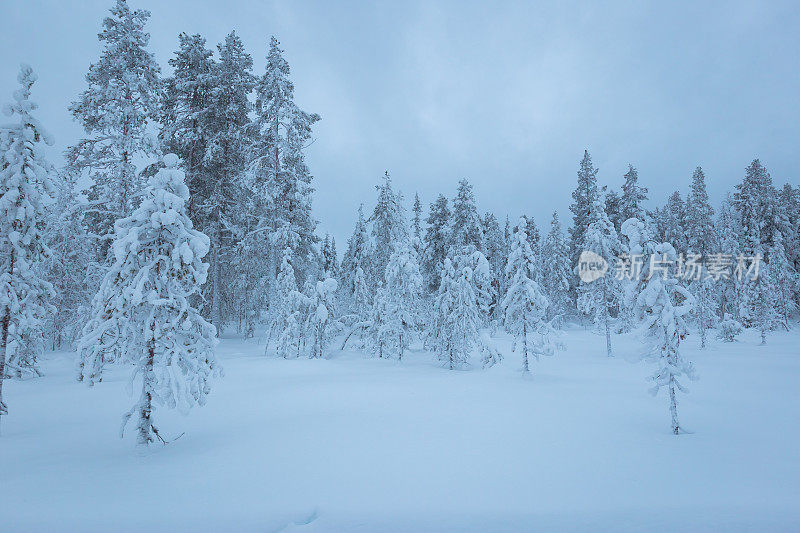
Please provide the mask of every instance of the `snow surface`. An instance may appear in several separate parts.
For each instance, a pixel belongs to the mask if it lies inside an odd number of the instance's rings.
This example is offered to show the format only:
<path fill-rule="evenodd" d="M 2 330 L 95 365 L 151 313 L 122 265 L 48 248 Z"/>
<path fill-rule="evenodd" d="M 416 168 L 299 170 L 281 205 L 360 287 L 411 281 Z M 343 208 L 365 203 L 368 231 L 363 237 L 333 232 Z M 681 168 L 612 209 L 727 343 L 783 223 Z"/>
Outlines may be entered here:
<path fill-rule="evenodd" d="M 667 397 L 647 394 L 650 365 L 627 363 L 621 355 L 642 349 L 635 338 L 614 338 L 616 358 L 606 358 L 603 337 L 576 328 L 565 335 L 566 350 L 533 364 L 530 378 L 522 378 L 520 356 L 509 352 L 510 338 L 499 341 L 506 358 L 490 370 L 449 371 L 439 367 L 429 354 L 411 349 L 401 363 L 334 351 L 326 360 L 268 358 L 254 341 L 224 339 L 218 347 L 225 377 L 214 382 L 208 404 L 185 417 L 173 411 L 156 410 L 156 420 L 166 437 L 184 435 L 171 444 L 137 452 L 133 438 L 118 439 L 119 419 L 132 402 L 127 368 L 111 368 L 103 382 L 90 389 L 74 381 L 73 353 L 49 353 L 42 362 L 45 378 L 6 382 L 10 416 L 4 417 L 0 445 L 0 513 L 3 531 L 234 531 L 460 531 L 603 530 L 614 531 L 717 530 L 796 531 L 800 528 L 800 359 L 798 332 L 774 333 L 763 348 L 756 332 L 747 331 L 734 343 L 711 342 L 706 352 L 698 351 L 696 334 L 684 344 L 684 355 L 695 362 L 701 377 L 679 401 L 680 420 L 694 434 L 670 435 Z"/>

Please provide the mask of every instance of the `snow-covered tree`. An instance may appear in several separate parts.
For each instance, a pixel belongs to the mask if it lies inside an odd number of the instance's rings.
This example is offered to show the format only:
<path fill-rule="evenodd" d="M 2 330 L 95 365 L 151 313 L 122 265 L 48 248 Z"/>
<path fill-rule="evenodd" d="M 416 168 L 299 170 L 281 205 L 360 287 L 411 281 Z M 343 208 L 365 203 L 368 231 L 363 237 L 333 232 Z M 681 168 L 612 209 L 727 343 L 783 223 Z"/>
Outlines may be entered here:
<path fill-rule="evenodd" d="M 654 216 L 656 228 L 655 237 L 660 242 L 666 242 L 673 243 L 677 253 L 685 253 L 687 249 L 687 233 L 685 225 L 685 203 L 679 191 L 674 191 L 669 197 L 664 207 L 654 211 Z"/>
<path fill-rule="evenodd" d="M 458 184 L 456 196 L 453 200 L 453 207 L 450 234 L 450 245 L 456 249 L 456 254 L 461 254 L 461 248 L 468 248 L 470 253 L 475 250 L 483 251 L 483 235 L 481 229 L 481 220 L 477 210 L 473 188 L 467 179 L 461 179 Z"/>
<path fill-rule="evenodd" d="M 534 220 L 533 216 L 527 216 L 526 219 L 527 223 L 526 234 L 536 262 L 534 270 L 535 276 L 537 276 L 536 281 L 540 282 L 541 281 L 538 277 L 541 272 L 541 266 L 540 264 L 542 259 L 541 240 L 540 232 Z"/>
<path fill-rule="evenodd" d="M 17 78 L 20 86 L 13 94 L 13 102 L 5 107 L 4 111 L 9 117 L 9 123 L 0 126 L 0 240 L 0 416 L 8 413 L 2 394 L 3 380 L 9 375 L 23 376 L 38 375 L 37 357 L 43 346 L 42 331 L 44 321 L 52 309 L 49 301 L 54 295 L 52 285 L 42 277 L 42 264 L 49 254 L 44 235 L 44 202 L 54 191 L 51 180 L 52 168 L 46 159 L 43 144 L 52 144 L 52 139 L 33 115 L 38 106 L 29 99 L 32 86 L 37 78 L 30 66 L 22 64 Z"/>
<path fill-rule="evenodd" d="M 338 277 L 338 263 L 336 255 L 335 239 L 328 234 L 327 233 L 322 242 L 321 249 L 321 254 L 323 263 L 322 265 L 322 269 L 329 277 Z"/>
<path fill-rule="evenodd" d="M 735 319 L 741 319 L 744 282 L 739 276 L 732 275 L 732 260 L 741 254 L 742 227 L 736 212 L 732 198 L 729 194 L 723 202 L 715 223 L 717 229 L 716 250 L 707 257 L 706 266 L 708 273 L 714 281 L 718 300 L 718 315 L 723 316 L 729 314 Z"/>
<path fill-rule="evenodd" d="M 52 252 L 44 263 L 45 275 L 53 284 L 56 295 L 53 299 L 54 311 L 48 318 L 46 333 L 53 349 L 63 346 L 72 347 L 80 335 L 81 330 L 86 320 L 84 311 L 88 308 L 94 294 L 89 287 L 99 287 L 99 270 L 95 261 L 94 240 L 87 233 L 82 223 L 86 207 L 78 195 L 77 175 L 68 174 L 56 181 L 56 200 L 49 206 L 46 231 L 47 244 Z"/>
<path fill-rule="evenodd" d="M 610 272 L 593 281 L 581 283 L 578 288 L 578 296 L 577 305 L 579 311 L 590 316 L 596 326 L 605 328 L 607 355 L 612 357 L 611 334 L 612 310 L 619 305 L 622 289 L 618 278 Z M 584 234 L 583 251 L 592 252 L 605 260 L 608 265 L 613 265 L 620 254 L 622 249 L 616 230 L 606 215 L 601 203 L 597 200 L 592 211 L 594 218 Z"/>
<path fill-rule="evenodd" d="M 214 326 L 204 320 L 189 302 L 206 280 L 208 265 L 201 260 L 209 251 L 209 239 L 194 228 L 185 210 L 190 195 L 176 155 L 169 154 L 164 157 L 165 168 L 152 177 L 144 191 L 141 204 L 130 216 L 116 221 L 113 245 L 114 261 L 94 302 L 95 316 L 87 326 L 79 345 L 82 363 L 81 377 L 90 384 L 100 379 L 104 352 L 114 349 L 124 362 L 134 364 L 134 376 L 141 380 L 141 397 L 123 419 L 123 431 L 131 417 L 136 418 L 138 445 L 147 445 L 156 439 L 165 440 L 153 422 L 153 411 L 156 406 L 175 408 L 185 412 L 195 405 L 203 405 L 210 390 L 209 380 L 219 370 L 214 355 L 216 341 Z"/>
<path fill-rule="evenodd" d="M 620 224 L 630 218 L 643 219 L 644 215 L 643 203 L 647 200 L 648 189 L 638 184 L 638 172 L 636 168 L 629 164 L 628 172 L 624 176 L 624 183 L 622 187 L 622 194 L 620 198 Z"/>
<path fill-rule="evenodd" d="M 689 288 L 696 300 L 695 313 L 701 340 L 701 348 L 705 348 L 708 328 L 712 327 L 715 321 L 714 290 L 713 281 L 707 274 L 706 265 L 710 254 L 714 252 L 713 248 L 716 240 L 713 221 L 714 211 L 710 204 L 705 182 L 705 176 L 700 166 L 693 172 L 691 188 L 686 201 L 684 221 L 685 225 L 688 257 L 697 263 L 698 272 L 690 282 Z"/>
<path fill-rule="evenodd" d="M 276 299 L 272 307 L 272 319 L 267 346 L 269 350 L 269 339 L 276 337 L 276 352 L 278 356 L 285 358 L 297 357 L 300 351 L 302 334 L 303 318 L 303 313 L 306 303 L 306 297 L 298 291 L 294 269 L 290 262 L 292 255 L 291 249 L 287 248 L 283 255 L 277 281 Z"/>
<path fill-rule="evenodd" d="M 767 333 L 781 325 L 780 292 L 776 274 L 769 263 L 762 263 L 759 268 L 758 275 L 746 279 L 744 286 L 746 294 L 745 303 L 748 309 L 750 324 L 758 329 L 760 333 L 762 346 L 766 344 Z"/>
<path fill-rule="evenodd" d="M 501 303 L 504 315 L 505 328 L 515 337 L 513 350 L 520 345 L 523 358 L 523 372 L 529 372 L 529 354 L 538 360 L 540 355 L 552 355 L 557 347 L 554 341 L 555 332 L 547 318 L 548 299 L 536 281 L 535 268 L 536 260 L 531 249 L 526 232 L 527 220 L 521 216 L 512 238 L 511 249 L 506 268 L 506 273 L 510 279 L 508 289 Z"/>
<path fill-rule="evenodd" d="M 257 134 L 252 149 L 253 162 L 251 168 L 257 182 L 262 184 L 263 196 L 268 203 L 268 210 L 257 231 L 267 233 L 271 250 L 269 254 L 270 272 L 275 272 L 281 255 L 287 245 L 291 246 L 295 254 L 292 263 L 302 284 L 310 274 L 312 268 L 315 221 L 311 215 L 312 187 L 313 176 L 305 162 L 305 150 L 310 142 L 313 126 L 320 118 L 319 114 L 305 112 L 294 102 L 294 85 L 290 78 L 290 69 L 277 40 L 273 35 L 270 41 L 266 70 L 256 87 L 256 100 L 255 105 Z"/>
<path fill-rule="evenodd" d="M 207 296 L 210 300 L 212 321 L 219 331 L 236 313 L 244 319 L 246 335 L 251 336 L 266 301 L 264 290 L 267 273 L 261 253 L 266 250 L 262 245 L 263 233 L 255 236 L 250 233 L 256 226 L 251 214 L 252 202 L 248 202 L 250 195 L 244 193 L 245 184 L 243 178 L 249 159 L 248 149 L 252 142 L 249 114 L 252 108 L 249 97 L 256 81 L 251 72 L 253 58 L 245 51 L 242 40 L 232 31 L 218 47 L 219 60 L 212 65 L 212 86 L 208 94 L 207 110 L 208 130 L 204 164 L 209 180 L 204 186 L 204 193 L 198 214 L 204 222 L 202 229 L 210 238 L 210 286 Z M 238 283 L 231 281 L 238 272 Z M 243 288 L 237 299 L 236 288 Z M 244 240 L 237 249 L 235 244 Z"/>
<path fill-rule="evenodd" d="M 777 223 L 775 210 L 776 206 L 776 192 L 773 187 L 771 177 L 759 159 L 754 159 L 746 169 L 742 183 L 736 185 L 733 201 L 737 211 L 742 229 L 742 243 L 744 255 L 753 256 L 758 249 L 765 250 L 772 244 L 771 240 Z"/>
<path fill-rule="evenodd" d="M 427 226 L 424 241 L 424 250 L 422 258 L 422 273 L 429 292 L 437 292 L 439 285 L 442 268 L 449 249 L 450 239 L 450 222 L 451 214 L 446 196 L 440 194 L 430 206 L 429 214 L 426 220 Z"/>
<path fill-rule="evenodd" d="M 353 313 L 360 317 L 360 321 L 364 320 L 372 299 L 372 295 L 366 274 L 370 269 L 371 244 L 363 214 L 363 206 L 359 206 L 357 222 L 352 235 L 348 241 L 348 246 L 342 260 L 341 269 L 341 277 L 343 281 L 343 290 L 350 302 Z"/>
<path fill-rule="evenodd" d="M 376 186 L 378 193 L 378 198 L 372 214 L 368 221 L 372 223 L 372 233 L 373 251 L 371 259 L 372 274 L 377 283 L 385 281 L 386 268 L 393 250 L 393 246 L 395 242 L 407 240 L 408 236 L 404 215 L 404 209 L 402 205 L 402 194 L 393 190 L 389 173 L 385 172 L 382 183 Z"/>
<path fill-rule="evenodd" d="M 71 170 L 89 175 L 93 183 L 88 195 L 91 208 L 87 211 L 89 228 L 92 233 L 106 239 L 99 249 L 99 261 L 104 262 L 115 219 L 129 215 L 134 206 L 134 199 L 142 184 L 136 168 L 136 162 L 139 158 L 156 156 L 159 152 L 157 144 L 148 131 L 150 124 L 158 118 L 161 88 L 160 69 L 153 54 L 147 50 L 149 38 L 144 26 L 151 14 L 146 10 L 131 10 L 125 0 L 116 0 L 109 17 L 104 19 L 102 30 L 98 37 L 103 46 L 99 60 L 91 65 L 86 76 L 88 87 L 70 107 L 70 111 L 88 135 L 66 151 L 67 163 Z"/>
<path fill-rule="evenodd" d="M 733 342 L 740 333 L 742 332 L 743 328 L 740 322 L 736 321 L 730 314 L 726 314 L 718 326 L 718 338 L 726 342 Z"/>
<path fill-rule="evenodd" d="M 584 235 L 589 225 L 594 219 L 592 211 L 598 200 L 599 194 L 596 177 L 598 170 L 593 166 L 590 153 L 586 149 L 577 175 L 578 181 L 576 188 L 572 193 L 573 203 L 569 206 L 573 216 L 573 224 L 569 231 L 570 239 L 570 265 L 576 265 L 585 240 Z M 573 287 L 577 287 L 578 279 L 572 275 Z"/>
<path fill-rule="evenodd" d="M 789 262 L 784 244 L 782 232 L 778 231 L 773 238 L 773 243 L 768 252 L 769 262 L 769 273 L 772 278 L 777 322 L 785 329 L 789 329 L 790 317 L 795 309 L 793 294 L 797 280 L 797 276 Z"/>
<path fill-rule="evenodd" d="M 607 187 L 602 188 L 605 197 L 604 208 L 611 222 L 618 231 L 621 226 L 621 224 L 625 219 L 622 214 L 621 205 L 621 196 L 614 190 L 607 189 Z"/>
<path fill-rule="evenodd" d="M 543 246 L 544 252 L 541 259 L 541 283 L 550 303 L 548 307 L 548 320 L 558 317 L 565 317 L 569 312 L 570 303 L 569 294 L 569 281 L 571 274 L 568 246 L 563 233 L 557 212 L 554 211 L 549 230 L 545 238 Z"/>
<path fill-rule="evenodd" d="M 413 214 L 411 227 L 412 231 L 412 244 L 418 259 L 422 256 L 423 249 L 422 234 L 422 205 L 418 193 L 415 193 L 414 201 L 412 209 Z"/>
<path fill-rule="evenodd" d="M 408 346 L 411 334 L 417 322 L 416 309 L 422 282 L 416 257 L 408 243 L 403 240 L 396 242 L 385 273 L 385 285 L 378 290 L 375 297 L 373 312 L 373 321 L 370 331 L 374 349 L 380 357 L 396 357 L 401 360 L 405 350 Z"/>
<path fill-rule="evenodd" d="M 487 336 L 481 333 L 481 318 L 473 285 L 473 273 L 471 268 L 465 267 L 456 271 L 450 258 L 445 258 L 442 270 L 440 285 L 435 300 L 431 326 L 426 344 L 432 347 L 440 361 L 448 366 L 450 370 L 462 368 L 468 364 L 473 349 L 477 347 L 481 351 L 483 366 L 491 366 L 503 358 L 498 351 L 493 348 Z"/>
<path fill-rule="evenodd" d="M 663 387 L 667 389 L 669 396 L 672 432 L 677 436 L 681 429 L 678 418 L 676 391 L 687 392 L 678 380 L 685 376 L 692 380 L 696 379 L 694 365 L 680 355 L 680 343 L 687 333 L 685 317 L 692 310 L 694 299 L 689 291 L 679 285 L 679 279 L 655 274 L 648 275 L 642 291 L 638 294 L 635 304 L 635 315 L 639 322 L 639 331 L 646 344 L 646 350 L 643 354 L 643 359 L 654 362 L 658 367 L 650 379 L 655 383 L 650 392 L 654 395 Z M 658 260 L 676 261 L 675 249 L 668 242 L 654 247 L 653 252 Z"/>
<path fill-rule="evenodd" d="M 482 220 L 482 230 L 484 237 L 484 248 L 486 258 L 491 268 L 491 291 L 494 297 L 489 304 L 489 316 L 496 317 L 499 313 L 499 300 L 505 292 L 506 288 L 505 280 L 506 278 L 504 270 L 507 259 L 507 244 L 502 230 L 494 214 L 486 212 Z"/>
<path fill-rule="evenodd" d="M 334 315 L 334 296 L 339 284 L 332 278 L 327 278 L 310 285 L 312 289 L 306 296 L 308 304 L 308 312 L 305 324 L 305 332 L 308 337 L 309 349 L 309 358 L 322 358 L 327 347 L 333 335 L 337 330 L 339 325 Z"/>

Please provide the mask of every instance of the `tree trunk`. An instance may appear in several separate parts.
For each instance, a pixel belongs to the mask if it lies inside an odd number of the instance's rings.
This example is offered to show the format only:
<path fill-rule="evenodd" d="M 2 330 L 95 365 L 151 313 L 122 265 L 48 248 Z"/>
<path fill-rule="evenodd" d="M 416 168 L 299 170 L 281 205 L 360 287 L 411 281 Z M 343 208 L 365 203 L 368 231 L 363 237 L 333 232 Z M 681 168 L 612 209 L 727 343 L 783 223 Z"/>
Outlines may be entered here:
<path fill-rule="evenodd" d="M 528 353 L 527 342 L 527 330 L 526 317 L 523 313 L 523 334 L 522 338 L 523 348 L 523 371 L 527 374 L 529 371 Z"/>
<path fill-rule="evenodd" d="M 221 297 L 220 278 L 220 230 L 218 219 L 214 224 L 212 232 L 213 234 L 212 239 L 212 305 L 211 320 L 217 330 L 217 335 L 220 336 L 222 332 L 220 301 Z"/>
<path fill-rule="evenodd" d="M 677 404 L 676 399 L 674 377 L 670 376 L 669 384 L 670 406 L 671 419 L 672 429 L 673 434 L 678 435 L 679 433 L 679 425 L 677 411 Z"/>
<path fill-rule="evenodd" d="M 603 289 L 603 294 L 604 318 L 606 339 L 607 351 L 607 356 L 612 357 L 613 355 L 611 346 L 610 327 L 610 314 L 608 309 L 607 290 L 606 286 L 604 284 Z"/>
<path fill-rule="evenodd" d="M 3 415 L 8 413 L 7 407 L 3 400 L 3 385 L 5 377 L 6 354 L 8 342 L 8 336 L 10 327 L 11 313 L 10 306 L 6 306 L 3 314 L 2 323 L 0 334 L 0 420 Z M 10 259 L 9 272 L 13 275 L 15 259 L 15 255 L 13 247 L 10 254 Z"/>
<path fill-rule="evenodd" d="M 143 374 L 142 393 L 139 405 L 139 411 L 138 436 L 137 445 L 146 446 L 153 441 L 152 406 L 152 395 L 151 391 L 155 351 L 155 339 L 153 338 L 149 343 L 147 360 Z"/>

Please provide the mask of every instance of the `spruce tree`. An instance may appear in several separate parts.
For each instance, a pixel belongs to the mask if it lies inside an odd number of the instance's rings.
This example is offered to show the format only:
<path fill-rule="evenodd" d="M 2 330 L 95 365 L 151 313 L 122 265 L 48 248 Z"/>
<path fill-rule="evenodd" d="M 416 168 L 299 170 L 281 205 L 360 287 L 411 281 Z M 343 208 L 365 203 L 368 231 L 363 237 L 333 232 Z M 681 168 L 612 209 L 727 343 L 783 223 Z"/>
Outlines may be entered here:
<path fill-rule="evenodd" d="M 367 282 L 366 273 L 370 268 L 371 244 L 363 214 L 363 204 L 358 208 L 358 217 L 353 233 L 348 241 L 348 246 L 342 260 L 341 268 L 344 293 L 351 301 L 355 313 L 363 318 L 366 308 L 372 300 L 370 288 Z"/>
<path fill-rule="evenodd" d="M 646 274 L 642 290 L 635 300 L 635 315 L 639 322 L 639 331 L 647 345 L 642 357 L 655 363 L 657 368 L 650 378 L 655 384 L 650 391 L 654 396 L 663 386 L 668 390 L 671 418 L 671 429 L 673 434 L 678 435 L 681 429 L 678 418 L 676 391 L 687 392 L 678 379 L 685 377 L 692 380 L 696 378 L 693 364 L 682 357 L 680 353 L 680 343 L 687 333 L 684 317 L 692 311 L 694 300 L 690 292 L 680 285 L 678 279 L 657 274 Z M 674 262 L 677 258 L 674 248 L 668 242 L 654 247 L 653 252 L 659 261 L 663 258 Z"/>
<path fill-rule="evenodd" d="M 273 35 L 270 41 L 266 70 L 257 84 L 255 107 L 257 136 L 252 147 L 253 162 L 251 168 L 264 191 L 263 195 L 269 204 L 269 212 L 258 230 L 266 232 L 271 246 L 268 258 L 270 275 L 274 275 L 280 255 L 287 246 L 291 246 L 295 254 L 292 263 L 302 284 L 310 274 L 316 222 L 311 215 L 312 185 L 313 177 L 305 162 L 305 150 L 311 139 L 312 127 L 320 118 L 319 114 L 305 112 L 294 102 L 294 85 L 290 78 L 290 69 L 277 40 Z"/>
<path fill-rule="evenodd" d="M 150 37 L 144 27 L 151 14 L 146 10 L 131 10 L 125 0 L 117 0 L 110 11 L 111 15 L 103 20 L 103 30 L 97 35 L 103 47 L 100 58 L 90 66 L 86 79 L 88 87 L 69 108 L 75 120 L 81 124 L 87 136 L 67 150 L 66 157 L 69 170 L 87 175 L 93 180 L 88 196 L 91 208 L 87 213 L 89 228 L 92 233 L 106 240 L 98 249 L 98 261 L 105 262 L 108 249 L 108 242 L 116 219 L 130 214 L 135 196 L 142 186 L 135 163 L 139 158 L 156 156 L 159 152 L 157 144 L 148 131 L 151 124 L 158 118 L 161 89 L 160 69 L 152 53 L 147 50 Z"/>
<path fill-rule="evenodd" d="M 422 237 L 422 205 L 418 193 L 415 193 L 414 201 L 412 209 L 413 214 L 412 219 L 412 235 L 413 241 L 412 243 L 417 257 L 420 258 L 423 250 Z"/>
<path fill-rule="evenodd" d="M 89 287 L 96 287 L 97 267 L 95 260 L 95 242 L 87 232 L 83 224 L 85 206 L 79 199 L 78 177 L 74 174 L 67 174 L 56 181 L 56 190 L 55 201 L 49 206 L 46 226 L 47 245 L 52 252 L 43 264 L 46 277 L 53 283 L 55 294 L 53 299 L 54 311 L 48 318 L 46 330 L 52 349 L 63 347 L 73 347 L 85 322 L 84 310 L 89 307 L 93 294 Z"/>
<path fill-rule="evenodd" d="M 470 253 L 475 250 L 483 251 L 483 237 L 481 229 L 481 221 L 477 210 L 473 188 L 467 179 L 461 179 L 458 184 L 457 193 L 453 201 L 453 207 L 450 234 L 450 245 L 455 248 L 455 254 Z"/>
<path fill-rule="evenodd" d="M 207 112 L 208 126 L 204 165 L 209 174 L 202 205 L 198 206 L 205 225 L 201 228 L 211 240 L 210 262 L 210 297 L 212 321 L 220 332 L 235 312 L 244 317 L 247 336 L 251 336 L 266 302 L 263 298 L 266 274 L 258 240 L 263 239 L 263 235 L 241 234 L 254 227 L 249 212 L 240 208 L 247 205 L 242 176 L 248 165 L 248 149 L 252 142 L 249 114 L 252 108 L 248 98 L 255 84 L 255 79 L 251 72 L 252 60 L 236 33 L 232 31 L 218 47 L 219 60 L 211 65 L 212 85 L 208 94 Z M 242 278 L 241 284 L 245 289 L 235 302 L 235 285 L 232 281 L 237 266 Z M 245 237 L 241 247 L 234 249 L 241 237 Z"/>
<path fill-rule="evenodd" d="M 416 305 L 422 283 L 419 267 L 415 255 L 407 242 L 401 240 L 395 243 L 385 274 L 385 286 L 379 289 L 375 297 L 373 313 L 373 323 L 371 329 L 372 342 L 375 352 L 381 357 L 395 357 L 400 360 L 409 343 L 412 332 L 417 322 Z"/>
<path fill-rule="evenodd" d="M 709 256 L 713 251 L 713 247 L 716 240 L 713 221 L 714 211 L 710 204 L 705 182 L 705 176 L 700 166 L 693 173 L 690 191 L 687 197 L 685 209 L 685 227 L 687 243 L 687 250 L 690 260 L 699 258 L 700 271 L 689 285 L 689 290 L 694 295 L 696 303 L 695 312 L 701 339 L 701 348 L 705 348 L 708 329 L 714 325 L 714 307 L 712 303 L 714 289 L 712 281 L 707 274 L 705 266 Z"/>
<path fill-rule="evenodd" d="M 445 258 L 442 270 L 441 279 L 435 303 L 435 313 L 429 342 L 433 345 L 439 359 L 443 363 L 451 370 L 459 369 L 467 365 L 473 348 L 479 340 L 480 316 L 472 283 L 472 271 L 468 266 L 457 272 L 450 258 Z"/>
<path fill-rule="evenodd" d="M 648 188 L 639 186 L 638 181 L 638 172 L 636 168 L 629 164 L 628 172 L 624 176 L 624 183 L 622 187 L 622 193 L 619 204 L 620 210 L 619 218 L 620 224 L 630 218 L 635 218 L 641 220 L 644 218 L 644 211 L 643 204 L 647 199 Z"/>
<path fill-rule="evenodd" d="M 544 239 L 543 249 L 547 252 L 542 256 L 541 267 L 541 280 L 543 288 L 550 302 L 547 319 L 551 320 L 556 317 L 564 317 L 570 312 L 569 281 L 571 274 L 569 259 L 569 252 L 557 213 L 554 210 L 548 233 Z"/>
<path fill-rule="evenodd" d="M 525 217 L 521 217 L 516 227 L 506 268 L 506 273 L 509 278 L 509 287 L 501 303 L 503 310 L 505 327 L 515 338 L 513 349 L 520 345 L 523 361 L 522 372 L 529 372 L 529 354 L 538 360 L 540 355 L 553 355 L 556 346 L 553 341 L 554 331 L 547 319 L 548 300 L 536 280 L 536 259 L 530 246 L 526 232 L 527 222 Z"/>
<path fill-rule="evenodd" d="M 499 312 L 499 298 L 504 294 L 506 289 L 505 282 L 506 277 L 504 272 L 507 259 L 507 254 L 505 238 L 498 222 L 494 214 L 487 212 L 482 219 L 482 232 L 484 236 L 484 244 L 485 254 L 491 268 L 491 282 L 493 298 L 489 305 L 490 316 L 496 316 Z"/>
<path fill-rule="evenodd" d="M 612 357 L 611 333 L 612 309 L 618 307 L 621 301 L 622 289 L 620 284 L 613 272 L 609 271 L 603 276 L 591 282 L 583 282 L 578 288 L 578 298 L 577 302 L 578 310 L 590 316 L 596 326 L 602 327 L 605 331 L 607 355 Z M 594 253 L 603 258 L 609 266 L 613 265 L 622 250 L 617 233 L 607 216 L 600 201 L 596 201 L 595 206 L 592 211 L 594 218 L 584 235 L 583 250 Z"/>
<path fill-rule="evenodd" d="M 451 212 L 448 206 L 448 201 L 446 197 L 440 194 L 430 206 L 429 214 L 426 220 L 427 227 L 424 239 L 424 250 L 422 258 L 422 273 L 429 292 L 436 292 L 439 288 L 441 271 L 450 246 L 450 226 Z"/>
<path fill-rule="evenodd" d="M 298 290 L 294 269 L 290 263 L 293 252 L 288 246 L 284 251 L 277 279 L 276 299 L 272 308 L 272 320 L 266 349 L 269 349 L 269 339 L 276 337 L 276 353 L 279 357 L 288 358 L 298 357 L 300 351 L 302 335 L 303 313 L 305 298 Z"/>
<path fill-rule="evenodd" d="M 402 194 L 393 190 L 390 176 L 387 170 L 383 177 L 383 181 L 380 185 L 376 185 L 378 196 L 374 210 L 368 222 L 372 223 L 372 233 L 373 253 L 371 259 L 372 274 L 378 283 L 385 281 L 386 267 L 389 261 L 395 242 L 408 240 L 408 232 L 405 221 L 404 209 L 402 205 Z"/>
<path fill-rule="evenodd" d="M 42 263 L 49 255 L 44 236 L 44 202 L 54 191 L 51 181 L 52 168 L 45 158 L 43 144 L 52 144 L 52 139 L 33 115 L 38 106 L 29 99 L 32 87 L 37 78 L 31 67 L 22 64 L 17 79 L 20 85 L 13 95 L 14 101 L 4 109 L 10 120 L 0 128 L 0 149 L 2 165 L 0 169 L 0 417 L 9 412 L 3 398 L 3 380 L 10 374 L 38 374 L 36 357 L 40 345 L 32 346 L 30 340 L 40 340 L 43 322 L 52 310 L 49 301 L 54 295 L 52 285 L 41 277 Z"/>
<path fill-rule="evenodd" d="M 306 337 L 306 343 L 309 347 L 308 358 L 322 358 L 333 336 L 338 330 L 340 325 L 335 315 L 334 296 L 338 288 L 338 284 L 334 278 L 327 278 L 314 283 L 308 282 L 308 291 L 306 295 L 306 302 L 308 311 L 304 329 Z"/>
<path fill-rule="evenodd" d="M 589 225 L 594 220 L 593 209 L 597 202 L 599 194 L 596 177 L 598 170 L 593 166 L 590 153 L 586 149 L 577 175 L 578 181 L 576 188 L 572 193 L 573 203 L 569 206 L 573 216 L 573 224 L 569 231 L 570 239 L 570 265 L 575 265 L 581 252 L 581 248 L 584 242 L 584 236 Z M 573 287 L 577 287 L 577 278 L 572 276 Z"/>
<path fill-rule="evenodd" d="M 141 379 L 140 399 L 124 417 L 123 430 L 131 416 L 136 419 L 138 445 L 145 446 L 157 439 L 165 440 L 153 422 L 153 411 L 157 405 L 185 411 L 195 405 L 203 405 L 210 390 L 209 380 L 219 370 L 214 355 L 216 341 L 214 326 L 207 322 L 189 302 L 207 278 L 208 264 L 201 260 L 209 252 L 209 239 L 194 228 L 185 210 L 189 194 L 177 155 L 169 154 L 164 157 L 165 167 L 150 179 L 140 206 L 129 216 L 116 222 L 113 249 L 115 262 L 107 274 L 94 303 L 94 317 L 85 329 L 79 347 L 82 360 L 82 377 L 90 384 L 100 379 L 104 352 L 113 346 L 124 362 L 134 365 L 134 377 Z"/>

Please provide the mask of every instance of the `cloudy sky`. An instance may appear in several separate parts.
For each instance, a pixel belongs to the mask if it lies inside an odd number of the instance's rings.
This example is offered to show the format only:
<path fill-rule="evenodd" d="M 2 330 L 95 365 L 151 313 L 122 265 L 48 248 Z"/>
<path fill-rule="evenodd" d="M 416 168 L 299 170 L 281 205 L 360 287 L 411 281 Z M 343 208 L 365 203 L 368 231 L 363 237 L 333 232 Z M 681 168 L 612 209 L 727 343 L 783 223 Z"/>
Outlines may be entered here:
<path fill-rule="evenodd" d="M 292 70 L 299 105 L 322 116 L 307 156 L 318 188 L 313 207 L 322 232 L 331 231 L 342 250 L 361 201 L 371 210 L 376 180 L 387 169 L 408 198 L 418 191 L 426 207 L 440 191 L 451 197 L 460 177 L 473 181 L 480 210 L 512 215 L 533 214 L 541 227 L 555 208 L 566 216 L 578 164 L 585 147 L 591 151 L 601 182 L 618 189 L 629 162 L 639 168 L 641 180 L 659 203 L 674 189 L 686 190 L 694 166 L 703 165 L 715 201 L 742 178 L 744 168 L 755 156 L 762 159 L 777 183 L 800 183 L 800 2 L 552 2 L 303 2 L 130 0 L 132 7 L 150 9 L 151 49 L 166 72 L 180 32 L 200 33 L 213 45 L 235 28 L 254 58 L 256 75 L 262 73 L 270 34 L 279 37 Z M 10 97 L 19 62 L 29 62 L 40 75 L 34 98 L 40 105 L 40 118 L 56 138 L 53 160 L 82 133 L 66 109 L 83 88 L 87 66 L 99 56 L 96 34 L 112 0 L 59 1 L 1 0 L 0 17 L 0 98 Z"/>

